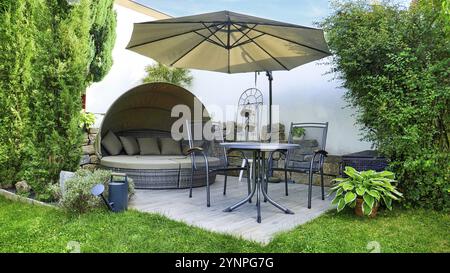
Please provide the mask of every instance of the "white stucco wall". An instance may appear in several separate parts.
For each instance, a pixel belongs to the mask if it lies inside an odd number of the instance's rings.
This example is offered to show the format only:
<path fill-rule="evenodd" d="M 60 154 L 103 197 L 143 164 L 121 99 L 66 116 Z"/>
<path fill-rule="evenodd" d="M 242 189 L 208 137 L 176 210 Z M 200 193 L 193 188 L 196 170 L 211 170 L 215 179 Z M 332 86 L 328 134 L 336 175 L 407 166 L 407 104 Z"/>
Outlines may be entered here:
<path fill-rule="evenodd" d="M 338 88 L 339 83 L 332 79 L 332 75 L 324 75 L 330 68 L 326 65 L 318 65 L 324 61 L 318 61 L 297 68 L 291 71 L 274 72 L 273 93 L 273 103 L 279 105 L 280 113 L 280 121 L 284 123 L 289 127 L 290 122 L 329 122 L 329 131 L 327 141 L 327 150 L 332 154 L 338 155 L 363 150 L 371 148 L 369 143 L 359 141 L 360 137 L 358 129 L 354 124 L 353 109 L 343 108 L 346 104 L 342 99 L 345 90 Z M 153 20 L 153 18 L 115 4 L 118 19 L 116 44 L 113 51 L 114 64 L 111 70 L 103 80 L 90 86 L 87 91 L 87 111 L 97 113 L 104 113 L 117 97 L 134 86 L 139 85 L 145 74 L 144 67 L 154 61 L 125 49 L 132 32 L 133 23 Z M 193 70 L 194 82 L 190 91 L 197 95 L 206 106 L 221 105 L 236 105 L 240 94 L 246 89 L 254 86 L 254 73 L 236 74 L 227 74 Z M 262 72 L 258 78 L 257 87 L 263 92 L 265 102 L 268 102 L 268 80 Z"/>

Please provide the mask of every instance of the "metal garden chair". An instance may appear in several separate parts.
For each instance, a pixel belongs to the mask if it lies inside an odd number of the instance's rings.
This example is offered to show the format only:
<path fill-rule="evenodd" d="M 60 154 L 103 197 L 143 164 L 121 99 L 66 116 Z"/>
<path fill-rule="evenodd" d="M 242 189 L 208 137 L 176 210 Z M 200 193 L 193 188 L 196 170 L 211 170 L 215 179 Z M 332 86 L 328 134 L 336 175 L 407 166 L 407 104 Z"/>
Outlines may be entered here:
<path fill-rule="evenodd" d="M 288 140 L 289 143 L 295 143 L 300 145 L 300 148 L 292 150 L 287 152 L 279 151 L 272 152 L 269 156 L 270 166 L 272 166 L 271 171 L 284 171 L 285 181 L 285 194 L 288 195 L 288 185 L 287 172 L 308 173 L 309 177 L 308 184 L 308 208 L 311 208 L 311 200 L 313 180 L 313 174 L 320 174 L 321 184 L 321 189 L 322 201 L 325 197 L 323 175 L 323 166 L 324 160 L 328 153 L 325 151 L 328 126 L 328 122 L 324 123 L 291 123 L 291 125 Z M 282 154 L 284 158 L 284 167 L 273 167 L 273 157 L 275 152 L 278 152 Z M 293 132 L 303 132 L 303 136 L 297 140 Z"/>
<path fill-rule="evenodd" d="M 192 198 L 193 178 L 195 172 L 201 170 L 197 163 L 196 156 L 200 154 L 203 158 L 205 165 L 206 179 L 207 203 L 207 207 L 210 207 L 210 190 L 209 175 L 214 172 L 224 174 L 224 184 L 223 195 L 226 195 L 228 172 L 231 171 L 239 171 L 243 170 L 247 172 L 248 193 L 250 194 L 251 190 L 250 173 L 248 159 L 242 151 L 235 151 L 240 153 L 245 162 L 245 166 L 235 166 L 230 164 L 229 160 L 229 156 L 225 148 L 220 145 L 224 140 L 222 126 L 217 123 L 212 123 L 211 121 L 205 122 L 195 122 L 187 121 L 186 125 L 189 143 L 189 148 L 186 154 L 191 156 L 192 162 L 191 182 L 190 186 L 189 197 Z M 219 158 L 220 162 L 219 166 L 211 168 L 207 157 L 214 157 Z M 197 137 L 198 133 L 194 136 L 194 132 L 201 132 L 201 141 Z M 212 134 L 205 138 L 205 131 Z M 204 130 L 207 125 L 210 130 Z"/>

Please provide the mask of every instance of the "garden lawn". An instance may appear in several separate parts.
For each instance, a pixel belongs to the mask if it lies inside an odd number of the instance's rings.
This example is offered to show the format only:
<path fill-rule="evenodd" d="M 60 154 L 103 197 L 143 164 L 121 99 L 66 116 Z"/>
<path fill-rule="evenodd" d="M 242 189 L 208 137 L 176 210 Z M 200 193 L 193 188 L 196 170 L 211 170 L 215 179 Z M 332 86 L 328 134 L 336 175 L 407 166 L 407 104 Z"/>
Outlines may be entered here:
<path fill-rule="evenodd" d="M 374 219 L 357 218 L 349 211 L 339 214 L 330 212 L 291 231 L 278 234 L 270 244 L 264 246 L 257 243 L 203 230 L 157 215 L 132 211 L 116 214 L 100 211 L 90 213 L 79 216 L 68 215 L 61 210 L 31 205 L 7 200 L 0 196 L 0 252 L 68 252 L 67 243 L 74 240 L 80 243 L 82 252 L 368 252 L 367 246 L 372 240 L 379 243 L 381 252 L 450 252 L 450 216 L 445 213 L 423 210 L 408 210 L 396 209 L 392 212 L 383 211 Z"/>

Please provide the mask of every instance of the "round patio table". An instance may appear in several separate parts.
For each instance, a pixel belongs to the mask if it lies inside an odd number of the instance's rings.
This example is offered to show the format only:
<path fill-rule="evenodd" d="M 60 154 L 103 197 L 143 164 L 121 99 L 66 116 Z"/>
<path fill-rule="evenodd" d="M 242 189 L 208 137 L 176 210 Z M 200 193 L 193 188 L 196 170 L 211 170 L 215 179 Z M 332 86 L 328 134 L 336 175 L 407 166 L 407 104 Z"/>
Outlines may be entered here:
<path fill-rule="evenodd" d="M 253 179 L 253 185 L 251 193 L 247 197 L 235 204 L 225 209 L 224 212 L 230 212 L 241 206 L 250 200 L 256 194 L 257 222 L 261 224 L 261 209 L 260 196 L 263 195 L 265 201 L 267 201 L 287 214 L 295 214 L 292 211 L 276 202 L 268 195 L 267 188 L 267 181 L 266 174 L 267 172 L 265 160 L 265 156 L 266 152 L 272 152 L 281 150 L 283 151 L 298 148 L 299 144 L 271 143 L 249 142 L 225 142 L 220 144 L 229 150 L 244 150 L 253 152 L 253 160 L 254 164 L 252 181 Z"/>

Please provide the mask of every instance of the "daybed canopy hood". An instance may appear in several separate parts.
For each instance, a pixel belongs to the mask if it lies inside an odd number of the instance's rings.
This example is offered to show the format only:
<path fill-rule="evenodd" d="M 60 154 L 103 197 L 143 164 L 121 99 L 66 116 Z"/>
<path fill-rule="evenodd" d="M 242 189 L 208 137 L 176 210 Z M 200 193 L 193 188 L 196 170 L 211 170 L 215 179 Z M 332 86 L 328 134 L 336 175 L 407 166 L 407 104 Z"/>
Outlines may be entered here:
<path fill-rule="evenodd" d="M 100 127 L 96 142 L 96 151 L 101 157 L 101 149 L 99 143 L 101 143 L 101 137 L 105 135 L 109 130 L 116 132 L 135 130 L 158 130 L 170 132 L 172 125 L 180 117 L 171 117 L 172 108 L 177 105 L 186 105 L 191 110 L 192 120 L 194 117 L 194 104 L 202 105 L 203 119 L 209 119 L 209 115 L 205 109 L 204 105 L 199 101 L 197 97 L 187 90 L 179 86 L 167 83 L 148 83 L 134 87 L 119 97 L 111 106 L 106 113 Z"/>

